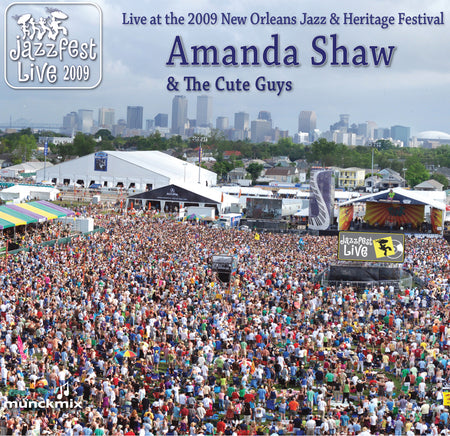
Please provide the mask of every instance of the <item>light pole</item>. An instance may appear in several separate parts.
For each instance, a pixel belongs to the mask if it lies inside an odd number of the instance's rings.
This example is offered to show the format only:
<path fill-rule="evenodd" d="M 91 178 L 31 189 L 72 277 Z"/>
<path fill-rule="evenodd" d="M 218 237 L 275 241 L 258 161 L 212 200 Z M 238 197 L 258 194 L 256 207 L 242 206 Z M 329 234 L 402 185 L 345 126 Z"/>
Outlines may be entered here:
<path fill-rule="evenodd" d="M 46 181 L 46 165 L 48 150 L 48 141 L 45 141 L 44 146 L 44 181 Z"/>
<path fill-rule="evenodd" d="M 201 172 L 202 152 L 202 144 L 203 142 L 207 142 L 207 138 L 203 136 L 198 136 L 193 136 L 192 139 L 193 141 L 198 143 L 199 147 L 199 158 L 198 167 L 199 165 L 198 182 L 200 185 L 201 181 Z"/>
<path fill-rule="evenodd" d="M 375 192 L 374 191 L 374 180 L 373 176 L 374 162 L 374 143 L 372 142 L 371 141 L 370 145 L 372 149 L 371 169 L 371 176 L 372 180 L 371 185 L 371 193 Z"/>
<path fill-rule="evenodd" d="M 184 183 L 186 183 L 186 170 L 187 162 L 185 162 L 183 163 L 184 169 Z"/>

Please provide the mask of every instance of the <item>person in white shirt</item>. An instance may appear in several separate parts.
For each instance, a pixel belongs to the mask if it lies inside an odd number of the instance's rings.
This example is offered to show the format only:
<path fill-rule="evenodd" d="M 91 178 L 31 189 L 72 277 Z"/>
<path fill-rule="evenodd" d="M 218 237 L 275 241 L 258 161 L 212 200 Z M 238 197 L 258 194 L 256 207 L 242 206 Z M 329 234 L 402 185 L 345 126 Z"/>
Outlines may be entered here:
<path fill-rule="evenodd" d="M 315 434 L 316 422 L 313 418 L 312 414 L 306 423 L 306 435 L 308 436 L 312 436 Z"/>
<path fill-rule="evenodd" d="M 20 391 L 25 391 L 26 389 L 25 383 L 22 377 L 19 377 L 19 378 L 17 382 L 17 390 Z"/>
<path fill-rule="evenodd" d="M 394 388 L 394 383 L 390 380 L 389 380 L 385 383 L 385 387 L 386 395 L 390 398 L 392 396 Z"/>

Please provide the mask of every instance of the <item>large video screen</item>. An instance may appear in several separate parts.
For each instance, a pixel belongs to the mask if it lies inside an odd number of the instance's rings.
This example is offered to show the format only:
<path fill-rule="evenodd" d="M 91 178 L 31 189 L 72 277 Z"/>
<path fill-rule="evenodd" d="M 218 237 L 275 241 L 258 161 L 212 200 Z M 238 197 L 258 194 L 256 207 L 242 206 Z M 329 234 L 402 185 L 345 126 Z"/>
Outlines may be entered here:
<path fill-rule="evenodd" d="M 282 199 L 256 198 L 247 198 L 246 205 L 247 210 L 246 215 L 247 218 L 260 219 L 281 219 L 282 213 Z"/>

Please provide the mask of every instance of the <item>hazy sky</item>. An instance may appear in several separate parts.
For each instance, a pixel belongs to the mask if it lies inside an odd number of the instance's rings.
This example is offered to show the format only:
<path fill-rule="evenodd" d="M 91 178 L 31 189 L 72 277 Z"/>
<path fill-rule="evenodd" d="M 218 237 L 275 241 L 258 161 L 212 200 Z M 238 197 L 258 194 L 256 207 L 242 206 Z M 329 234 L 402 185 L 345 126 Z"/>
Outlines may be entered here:
<path fill-rule="evenodd" d="M 110 107 L 116 109 L 116 119 L 125 118 L 127 104 L 144 106 L 144 119 L 152 118 L 160 112 L 171 114 L 171 102 L 175 93 L 166 90 L 169 75 L 180 81 L 178 93 L 188 96 L 188 118 L 195 118 L 197 92 L 185 92 L 184 76 L 196 76 L 199 80 L 212 82 L 210 94 L 214 99 L 213 120 L 218 116 L 228 116 L 232 125 L 234 113 L 243 110 L 254 120 L 261 109 L 270 111 L 275 125 L 295 134 L 300 110 L 315 110 L 319 128 L 324 131 L 344 113 L 350 114 L 350 122 L 375 121 L 380 128 L 397 124 L 411 126 L 413 134 L 425 130 L 450 131 L 447 97 L 450 89 L 450 3 L 446 0 L 431 0 L 427 2 L 416 0 L 347 0 L 337 1 L 281 0 L 276 2 L 264 0 L 232 0 L 225 2 L 206 0 L 184 2 L 171 0 L 163 1 L 102 0 L 96 2 L 103 13 L 103 77 L 100 85 L 94 90 L 18 90 L 9 88 L 3 78 L 0 87 L 0 125 L 21 118 L 37 122 L 61 124 L 63 115 L 82 108 L 93 109 L 96 120 L 99 107 Z M 187 54 L 192 62 L 191 45 L 215 45 L 221 52 L 228 45 L 236 46 L 240 62 L 240 45 L 258 46 L 261 64 L 264 47 L 273 43 L 272 34 L 279 34 L 281 62 L 287 46 L 296 46 L 300 66 L 192 66 L 166 66 L 176 35 L 180 36 Z M 322 57 L 312 47 L 313 38 L 322 35 L 327 38 L 327 45 L 318 45 L 332 57 L 331 34 L 337 34 L 338 44 L 348 47 L 351 62 L 354 47 L 364 46 L 367 50 L 369 66 L 331 66 L 331 58 L 324 66 L 312 66 L 311 57 Z M 87 40 L 98 32 L 98 20 L 95 15 L 71 13 L 66 23 L 70 37 Z M 356 15 L 392 16 L 395 23 L 385 30 L 378 25 L 343 25 L 344 12 Z M 292 82 L 292 90 L 280 94 L 256 91 L 255 80 L 262 75 L 268 80 Z M 230 80 L 249 80 L 250 92 L 219 92 L 214 89 L 214 82 L 220 75 Z M 419 15 L 438 16 L 443 11 L 444 25 L 399 25 L 399 12 L 412 17 Z M 374 67 L 369 46 L 396 46 L 390 65 Z M 283 16 L 296 17 L 297 25 L 250 24 L 250 17 L 265 16 L 267 11 L 273 17 Z M 123 25 L 123 13 L 137 17 L 161 16 L 162 25 Z M 217 13 L 217 24 L 190 25 L 186 23 L 191 12 Z M 248 18 L 245 25 L 222 25 L 222 13 Z M 304 12 L 310 16 L 325 17 L 326 24 L 300 25 Z M 185 25 L 166 25 L 164 18 L 171 12 L 186 19 Z M 20 34 L 20 29 L 13 19 L 5 14 L 11 33 Z M 3 74 L 5 69 L 3 29 L 0 47 Z M 17 65 L 8 59 L 9 74 L 16 74 Z M 330 24 L 332 13 L 341 19 L 339 24 Z M 42 15 L 49 3 L 42 2 Z M 54 2 L 59 4 L 64 12 L 64 2 Z M 7 5 L 4 1 L 3 12 Z"/>

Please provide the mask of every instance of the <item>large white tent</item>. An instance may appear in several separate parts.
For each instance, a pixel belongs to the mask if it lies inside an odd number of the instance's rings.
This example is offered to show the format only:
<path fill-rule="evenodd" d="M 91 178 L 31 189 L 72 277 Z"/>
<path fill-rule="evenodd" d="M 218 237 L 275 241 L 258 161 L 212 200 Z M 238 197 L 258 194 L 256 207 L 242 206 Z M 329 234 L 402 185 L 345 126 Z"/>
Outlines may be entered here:
<path fill-rule="evenodd" d="M 31 185 L 16 185 L 3 189 L 0 193 L 0 199 L 7 202 L 20 203 L 24 201 L 35 200 L 46 200 L 53 201 L 57 199 L 57 195 L 60 191 L 56 188 L 50 187 Z"/>
<path fill-rule="evenodd" d="M 138 190 L 148 190 L 155 189 L 175 183 L 199 183 L 203 186 L 211 186 L 216 184 L 217 177 L 215 173 L 192 164 L 158 151 L 109 151 L 95 153 L 62 163 L 46 169 L 45 177 L 44 170 L 37 171 L 36 177 L 37 181 L 49 180 L 56 184 L 79 185 L 86 187 L 93 185 L 99 185 L 105 188 L 115 188 L 119 187 L 127 189 L 134 188 Z"/>

